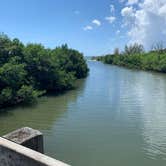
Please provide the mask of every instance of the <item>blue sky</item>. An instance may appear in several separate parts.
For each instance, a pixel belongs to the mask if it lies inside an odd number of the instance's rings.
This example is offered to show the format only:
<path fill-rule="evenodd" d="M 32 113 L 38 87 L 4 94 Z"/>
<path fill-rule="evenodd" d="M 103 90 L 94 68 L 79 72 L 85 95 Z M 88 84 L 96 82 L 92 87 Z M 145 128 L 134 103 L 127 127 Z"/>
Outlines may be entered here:
<path fill-rule="evenodd" d="M 145 44 L 143 41 L 150 41 L 152 35 L 147 36 L 146 31 L 148 31 L 148 27 L 143 24 L 146 18 L 153 26 L 157 22 L 161 23 L 164 18 L 165 20 L 166 12 L 160 12 L 162 6 L 166 4 L 165 0 L 124 0 L 4 0 L 0 0 L 0 31 L 5 33 L 13 38 L 16 37 L 25 43 L 32 42 L 36 42 L 41 43 L 50 48 L 66 43 L 71 47 L 77 49 L 82 52 L 87 56 L 94 55 L 99 55 L 109 53 L 113 51 L 115 47 L 123 48 L 126 43 L 133 42 L 138 42 Z M 162 2 L 159 4 L 155 22 L 151 20 L 147 16 L 148 3 L 152 2 L 156 6 L 155 2 Z M 139 14 L 144 17 L 142 20 L 138 18 Z M 157 27 L 153 29 L 153 33 L 157 31 Z M 163 40 L 161 33 L 159 40 Z M 161 30 L 165 29 L 164 25 L 162 25 Z M 150 11 L 155 13 L 157 11 Z M 161 15 L 163 16 L 161 21 Z M 156 37 L 159 34 L 155 34 Z"/>

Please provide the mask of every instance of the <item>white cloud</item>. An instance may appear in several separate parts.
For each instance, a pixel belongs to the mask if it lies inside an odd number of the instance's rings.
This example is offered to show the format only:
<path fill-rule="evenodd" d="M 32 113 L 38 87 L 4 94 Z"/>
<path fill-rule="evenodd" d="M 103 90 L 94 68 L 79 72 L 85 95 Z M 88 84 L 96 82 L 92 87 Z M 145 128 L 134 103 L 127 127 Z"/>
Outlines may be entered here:
<path fill-rule="evenodd" d="M 116 17 L 112 16 L 108 16 L 110 17 L 105 17 L 105 21 L 106 19 L 111 25 L 116 19 Z"/>
<path fill-rule="evenodd" d="M 89 26 L 86 26 L 82 29 L 85 31 L 94 29 L 93 28 L 93 27 L 88 25 Z"/>
<path fill-rule="evenodd" d="M 94 24 L 98 26 L 101 26 L 101 22 L 99 20 L 95 19 L 91 22 Z"/>
<path fill-rule="evenodd" d="M 121 10 L 121 15 L 125 17 L 130 17 L 134 15 L 134 11 L 133 7 L 126 7 Z"/>
<path fill-rule="evenodd" d="M 134 23 L 135 15 L 135 9 L 134 11 L 133 7 L 126 7 L 121 10 L 121 14 L 124 18 L 124 24 L 121 25 L 123 26 L 130 25 Z"/>
<path fill-rule="evenodd" d="M 139 9 L 135 9 L 132 7 L 126 7 L 122 9 L 121 13 L 124 18 L 125 23 L 129 26 L 129 29 L 128 34 L 130 38 L 130 43 L 134 43 L 135 42 L 143 44 L 147 49 L 150 49 L 152 45 L 158 42 L 163 42 L 163 45 L 166 46 L 166 0 L 143 0 L 139 5 Z"/>
<path fill-rule="evenodd" d="M 117 35 L 120 34 L 120 30 L 117 30 L 116 33 Z"/>
<path fill-rule="evenodd" d="M 133 5 L 138 3 L 140 1 L 138 0 L 128 0 L 127 5 Z"/>
<path fill-rule="evenodd" d="M 113 13 L 115 12 L 115 8 L 114 5 L 111 4 L 110 7 L 110 12 Z"/>
<path fill-rule="evenodd" d="M 159 14 L 162 16 L 166 16 L 166 4 L 162 6 L 159 10 Z"/>

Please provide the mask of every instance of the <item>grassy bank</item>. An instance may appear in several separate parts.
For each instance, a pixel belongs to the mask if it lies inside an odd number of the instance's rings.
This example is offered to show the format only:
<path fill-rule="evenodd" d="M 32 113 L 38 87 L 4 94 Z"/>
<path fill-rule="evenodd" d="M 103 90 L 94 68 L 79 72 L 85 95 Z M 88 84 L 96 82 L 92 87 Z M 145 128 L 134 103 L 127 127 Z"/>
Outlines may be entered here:
<path fill-rule="evenodd" d="M 127 49 L 128 51 L 125 50 L 124 52 L 120 53 L 117 51 L 114 52 L 116 53 L 109 55 L 101 56 L 97 57 L 93 57 L 93 59 L 95 59 L 99 61 L 101 61 L 107 64 L 110 64 L 122 66 L 129 68 L 137 69 L 154 71 L 166 73 L 166 53 L 165 49 L 158 49 L 145 53 L 142 48 L 134 51 Z M 131 48 L 134 46 L 130 46 Z"/>
<path fill-rule="evenodd" d="M 21 103 L 30 103 L 35 102 L 37 98 L 45 93 L 49 92 L 60 93 L 67 90 L 73 88 L 76 79 L 78 79 L 86 77 L 88 73 L 88 68 L 82 54 L 76 50 L 68 48 L 68 46 L 64 45 L 60 47 L 56 47 L 55 49 L 49 49 L 40 44 L 34 44 L 32 43 L 25 45 L 17 39 L 11 39 L 7 36 L 1 33 L 0 38 L 0 108 L 6 107 L 14 105 Z"/>

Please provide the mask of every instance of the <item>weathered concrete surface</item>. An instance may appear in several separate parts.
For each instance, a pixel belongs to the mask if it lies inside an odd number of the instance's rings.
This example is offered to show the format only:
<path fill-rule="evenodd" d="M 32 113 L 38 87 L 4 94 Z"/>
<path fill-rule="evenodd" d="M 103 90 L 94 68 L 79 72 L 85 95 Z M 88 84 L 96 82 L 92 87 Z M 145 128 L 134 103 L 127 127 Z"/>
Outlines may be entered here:
<path fill-rule="evenodd" d="M 0 137 L 0 166 L 69 166 L 69 165 L 49 157 L 40 153 L 30 149 L 23 146 L 10 141 L 4 138 Z"/>
<path fill-rule="evenodd" d="M 16 143 L 24 146 L 39 152 L 42 153 L 44 153 L 43 139 L 43 135 L 40 131 L 36 130 L 33 129 L 28 127 L 24 127 L 24 128 L 19 129 L 8 134 L 3 136 L 3 138 L 5 138 Z"/>

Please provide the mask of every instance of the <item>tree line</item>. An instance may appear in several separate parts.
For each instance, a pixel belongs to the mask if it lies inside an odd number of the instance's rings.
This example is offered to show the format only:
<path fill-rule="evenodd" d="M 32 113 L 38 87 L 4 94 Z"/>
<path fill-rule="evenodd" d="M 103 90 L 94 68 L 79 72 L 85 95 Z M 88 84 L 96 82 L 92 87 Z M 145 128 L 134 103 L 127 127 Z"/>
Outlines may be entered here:
<path fill-rule="evenodd" d="M 18 39 L 10 39 L 6 34 L 1 34 L 0 37 L 0 108 L 11 106 L 20 103 L 31 103 L 37 100 L 38 97 L 44 94 L 49 92 L 58 93 L 68 90 L 74 87 L 74 84 L 77 79 L 83 78 L 87 76 L 89 70 L 82 54 L 76 50 L 68 48 L 66 44 L 56 48 L 52 49 L 46 48 L 41 44 L 36 44 L 30 43 L 25 45 Z"/>
<path fill-rule="evenodd" d="M 165 50 L 162 46 L 162 44 L 158 44 L 154 45 L 151 51 L 147 52 L 144 51 L 144 47 L 141 45 L 136 43 L 134 44 L 129 46 L 125 46 L 124 51 L 120 53 L 119 49 L 115 49 L 114 54 L 109 54 L 104 56 L 92 57 L 92 59 L 93 59 L 104 62 L 104 63 L 109 64 L 117 65 L 126 67 L 131 68 L 137 69 L 154 71 L 166 73 L 166 48 Z"/>

